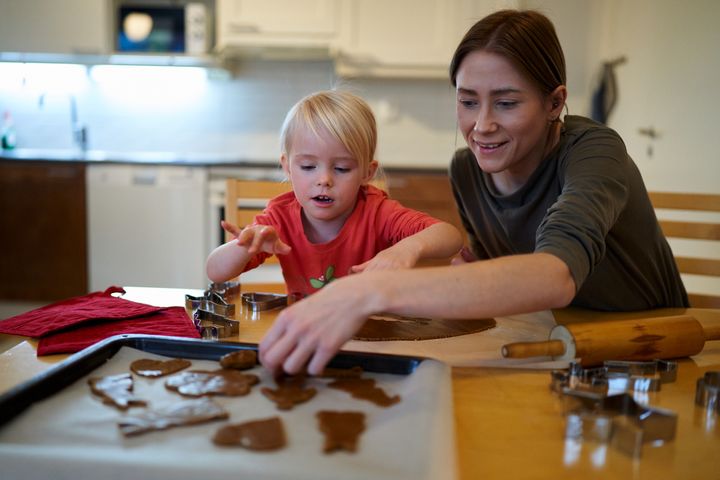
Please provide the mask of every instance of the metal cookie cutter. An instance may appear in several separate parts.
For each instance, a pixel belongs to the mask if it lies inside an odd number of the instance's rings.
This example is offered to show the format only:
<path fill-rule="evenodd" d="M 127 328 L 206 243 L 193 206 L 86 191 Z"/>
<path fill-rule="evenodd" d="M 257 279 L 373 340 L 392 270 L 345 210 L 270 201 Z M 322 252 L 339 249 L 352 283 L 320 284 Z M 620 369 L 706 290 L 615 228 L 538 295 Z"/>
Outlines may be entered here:
<path fill-rule="evenodd" d="M 695 404 L 708 410 L 720 413 L 720 371 L 707 371 L 702 378 L 697 379 L 696 387 Z"/>
<path fill-rule="evenodd" d="M 563 371 L 553 371 L 551 375 L 551 389 L 559 393 L 568 388 L 606 394 L 613 394 L 627 392 L 644 392 L 659 391 L 662 383 L 672 382 L 676 379 L 677 367 L 677 362 L 661 360 L 653 361 L 605 361 L 602 367 L 583 369 L 580 363 L 572 362 L 567 372 Z"/>
<path fill-rule="evenodd" d="M 215 340 L 239 335 L 239 322 L 205 310 L 198 309 L 193 313 L 193 318 L 195 325 L 203 339 Z"/>
<path fill-rule="evenodd" d="M 240 293 L 241 289 L 241 283 L 238 281 L 227 281 L 225 282 L 214 282 L 209 284 L 208 289 L 209 292 L 213 292 L 218 294 L 225 300 L 237 297 Z"/>
<path fill-rule="evenodd" d="M 193 310 L 202 310 L 224 316 L 231 317 L 235 315 L 235 304 L 226 302 L 222 295 L 211 290 L 207 290 L 202 297 L 191 296 L 186 294 L 185 298 L 186 308 Z"/>
<path fill-rule="evenodd" d="M 241 295 L 243 303 L 249 305 L 253 312 L 264 311 L 284 307 L 288 305 L 288 296 L 283 294 L 256 292 L 248 292 Z"/>
<path fill-rule="evenodd" d="M 575 403 L 575 407 L 566 414 L 566 438 L 576 438 L 580 437 L 609 443 L 630 456 L 638 457 L 642 454 L 642 444 L 659 441 L 669 441 L 675 438 L 677 427 L 677 415 L 671 411 L 655 407 L 650 407 L 638 404 L 629 393 L 605 396 L 594 392 L 584 392 L 567 388 L 563 393 L 569 401 Z"/>

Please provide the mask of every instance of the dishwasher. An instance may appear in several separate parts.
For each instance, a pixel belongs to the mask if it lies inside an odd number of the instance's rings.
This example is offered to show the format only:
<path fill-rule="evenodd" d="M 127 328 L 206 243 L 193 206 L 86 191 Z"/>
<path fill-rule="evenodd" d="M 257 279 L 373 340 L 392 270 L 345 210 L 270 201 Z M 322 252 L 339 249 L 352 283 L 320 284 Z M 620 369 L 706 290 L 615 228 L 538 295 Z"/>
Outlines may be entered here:
<path fill-rule="evenodd" d="M 208 282 L 204 267 L 209 248 L 208 242 L 207 169 L 202 166 L 131 164 L 89 164 L 86 173 L 88 216 L 89 280 L 91 291 L 103 290 L 111 285 L 205 289 Z"/>

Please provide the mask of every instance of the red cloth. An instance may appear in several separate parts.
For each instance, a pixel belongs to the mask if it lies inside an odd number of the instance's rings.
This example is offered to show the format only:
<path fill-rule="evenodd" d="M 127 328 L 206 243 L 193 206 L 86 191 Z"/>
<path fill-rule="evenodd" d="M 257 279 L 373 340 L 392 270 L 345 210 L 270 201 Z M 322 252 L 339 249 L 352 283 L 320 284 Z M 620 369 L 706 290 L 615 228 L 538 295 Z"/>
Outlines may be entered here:
<path fill-rule="evenodd" d="M 56 353 L 72 353 L 113 335 L 120 334 L 147 334 L 177 336 L 192 338 L 200 338 L 199 333 L 183 307 L 158 307 L 139 303 L 112 296 L 112 293 L 125 292 L 121 287 L 111 287 L 103 292 L 96 292 L 51 304 L 23 314 L 0 321 L 0 333 L 40 338 L 38 349 L 38 356 Z"/>

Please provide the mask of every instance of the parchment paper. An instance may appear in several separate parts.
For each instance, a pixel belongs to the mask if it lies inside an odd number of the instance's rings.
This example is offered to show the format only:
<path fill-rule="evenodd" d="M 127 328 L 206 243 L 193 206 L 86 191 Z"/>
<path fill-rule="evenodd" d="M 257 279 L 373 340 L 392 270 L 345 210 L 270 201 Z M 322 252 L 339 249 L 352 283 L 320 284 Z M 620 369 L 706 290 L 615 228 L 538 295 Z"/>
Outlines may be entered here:
<path fill-rule="evenodd" d="M 502 357 L 501 350 L 503 345 L 515 342 L 546 341 L 549 337 L 550 331 L 556 324 L 552 311 L 544 311 L 532 314 L 496 317 L 496 327 L 476 333 L 439 339 L 416 341 L 386 341 L 382 342 L 350 341 L 343 346 L 343 350 L 418 356 L 433 358 L 453 366 L 501 367 L 506 368 L 543 369 L 564 368 L 568 366 L 568 361 L 556 361 L 549 357 L 536 357 L 524 359 L 510 359 Z"/>
<path fill-rule="evenodd" d="M 433 478 L 452 479 L 456 477 L 452 399 L 449 368 L 440 362 L 426 360 L 410 375 L 370 374 L 389 395 L 401 394 L 402 402 L 388 408 L 378 407 L 368 402 L 354 399 L 345 392 L 325 387 L 329 379 L 308 378 L 308 385 L 319 390 L 312 400 L 289 411 L 280 411 L 259 391 L 262 386 L 275 386 L 266 371 L 258 367 L 250 372 L 260 375 L 261 381 L 246 397 L 212 397 L 230 412 L 231 419 L 124 438 L 117 428 L 117 422 L 125 413 L 105 405 L 90 393 L 86 376 L 48 399 L 37 403 L 0 429 L 0 461 L 2 478 L 145 479 L 313 479 L 410 479 Z M 283 451 L 258 453 L 238 448 L 217 448 L 211 441 L 214 432 L 223 425 L 268 417 L 279 415 L 284 423 L 289 444 Z M 357 453 L 322 454 L 323 438 L 317 427 L 316 412 L 323 409 L 364 411 L 366 415 L 366 430 L 361 436 Z M 150 401 L 150 408 L 163 406 L 185 398 L 164 388 L 164 378 L 148 379 L 133 374 L 135 394 Z M 129 372 L 129 365 L 135 358 L 164 358 L 124 347 L 109 361 L 88 376 L 99 376 Z M 193 360 L 192 369 L 217 369 L 218 362 Z"/>

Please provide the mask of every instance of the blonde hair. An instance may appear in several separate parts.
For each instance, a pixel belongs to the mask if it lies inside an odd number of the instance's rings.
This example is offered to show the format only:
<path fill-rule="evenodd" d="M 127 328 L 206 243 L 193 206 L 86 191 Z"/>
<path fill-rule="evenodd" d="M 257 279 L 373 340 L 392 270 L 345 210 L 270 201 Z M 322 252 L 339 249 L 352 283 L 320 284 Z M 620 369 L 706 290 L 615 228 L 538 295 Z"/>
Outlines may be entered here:
<path fill-rule="evenodd" d="M 282 153 L 289 157 L 294 134 L 300 126 L 306 126 L 317 136 L 324 130 L 341 142 L 344 146 L 357 161 L 360 168 L 366 170 L 375 158 L 377 139 L 377 132 L 376 121 L 371 109 L 365 101 L 356 95 L 346 91 L 332 90 L 327 90 L 311 94 L 303 98 L 292 107 L 287 114 L 280 133 L 280 140 Z"/>

